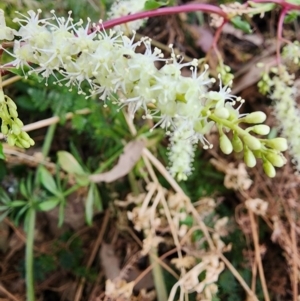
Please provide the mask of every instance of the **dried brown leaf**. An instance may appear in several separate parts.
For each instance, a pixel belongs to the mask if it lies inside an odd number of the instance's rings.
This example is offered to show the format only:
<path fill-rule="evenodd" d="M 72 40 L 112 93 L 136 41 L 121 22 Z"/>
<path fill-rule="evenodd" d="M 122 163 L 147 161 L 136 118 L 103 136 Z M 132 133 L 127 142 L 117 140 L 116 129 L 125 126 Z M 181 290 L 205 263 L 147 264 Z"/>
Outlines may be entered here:
<path fill-rule="evenodd" d="M 145 145 L 144 141 L 140 140 L 135 140 L 130 142 L 125 146 L 123 154 L 119 158 L 118 163 L 109 171 L 104 173 L 98 174 L 94 174 L 89 177 L 90 181 L 96 183 L 103 182 L 110 183 L 128 174 L 140 158 L 142 153 L 142 151 Z"/>

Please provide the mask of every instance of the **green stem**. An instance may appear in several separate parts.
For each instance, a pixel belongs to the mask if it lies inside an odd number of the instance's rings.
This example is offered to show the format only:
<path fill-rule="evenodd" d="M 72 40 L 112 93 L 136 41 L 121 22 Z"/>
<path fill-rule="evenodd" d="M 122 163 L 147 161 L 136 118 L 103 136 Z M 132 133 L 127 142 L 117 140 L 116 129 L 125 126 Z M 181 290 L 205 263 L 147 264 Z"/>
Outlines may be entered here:
<path fill-rule="evenodd" d="M 165 281 L 163 276 L 163 272 L 162 268 L 158 262 L 157 260 L 158 258 L 157 250 L 156 246 L 151 248 L 150 257 L 149 255 L 152 268 L 152 271 L 157 298 L 158 301 L 164 301 L 168 300 L 168 296 L 166 288 Z"/>
<path fill-rule="evenodd" d="M 26 289 L 27 301 L 34 301 L 35 299 L 34 282 L 33 259 L 33 251 L 34 241 L 35 223 L 36 211 L 34 207 L 30 207 L 27 214 L 28 214 L 27 234 L 26 245 L 25 261 L 26 281 Z"/>
<path fill-rule="evenodd" d="M 45 159 L 48 155 L 50 150 L 54 135 L 57 125 L 58 124 L 52 124 L 48 129 L 46 135 L 42 149 L 42 153 Z"/>
<path fill-rule="evenodd" d="M 26 289 L 27 301 L 35 301 L 34 278 L 34 270 L 33 266 L 34 254 L 33 250 L 34 246 L 34 235 L 35 229 L 36 211 L 32 203 L 28 212 L 27 225 L 26 252 L 25 256 L 26 278 Z M 42 150 L 42 153 L 45 159 L 50 151 L 51 144 L 53 140 L 54 134 L 56 128 L 56 124 L 52 124 L 48 129 L 44 142 Z M 39 167 L 37 168 L 35 179 L 35 190 L 37 191 L 39 187 Z M 34 202 L 34 198 L 32 201 Z"/>
<path fill-rule="evenodd" d="M 222 125 L 226 127 L 231 129 L 232 131 L 236 132 L 238 136 L 242 137 L 248 134 L 248 132 L 241 128 L 236 124 L 235 124 L 231 121 L 223 119 L 220 118 L 213 114 L 212 114 L 207 117 L 217 123 Z"/>

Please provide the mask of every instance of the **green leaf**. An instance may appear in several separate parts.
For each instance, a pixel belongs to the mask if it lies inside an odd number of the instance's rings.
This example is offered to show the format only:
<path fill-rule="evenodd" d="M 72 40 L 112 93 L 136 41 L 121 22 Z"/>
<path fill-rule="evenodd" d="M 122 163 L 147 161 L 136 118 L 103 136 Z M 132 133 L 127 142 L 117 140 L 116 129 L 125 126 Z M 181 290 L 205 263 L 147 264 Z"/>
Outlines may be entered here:
<path fill-rule="evenodd" d="M 144 6 L 144 10 L 151 10 L 159 8 L 159 7 L 168 5 L 169 1 L 161 1 L 150 0 L 146 1 Z"/>
<path fill-rule="evenodd" d="M 290 12 L 286 15 L 284 19 L 284 23 L 286 24 L 290 23 L 294 21 L 299 17 L 300 13 L 297 11 L 292 11 Z"/>
<path fill-rule="evenodd" d="M 16 200 L 11 202 L 8 204 L 8 206 L 13 208 L 17 207 L 21 207 L 28 204 L 28 202 L 26 201 L 20 200 Z"/>
<path fill-rule="evenodd" d="M 64 210 L 65 206 L 64 202 L 61 202 L 59 207 L 58 222 L 58 227 L 61 227 L 63 225 L 64 219 Z"/>
<path fill-rule="evenodd" d="M 28 194 L 25 183 L 25 179 L 22 179 L 20 182 L 20 191 L 23 196 L 27 198 L 28 198 Z"/>
<path fill-rule="evenodd" d="M 45 201 L 41 202 L 37 205 L 37 209 L 41 210 L 42 211 L 48 211 L 53 209 L 59 204 L 60 200 L 61 199 L 56 198 L 53 198 L 49 199 Z"/>
<path fill-rule="evenodd" d="M 243 20 L 242 20 L 240 16 L 237 16 L 235 17 L 230 20 L 234 27 L 241 30 L 246 33 L 251 33 L 252 31 L 250 25 L 247 21 Z"/>
<path fill-rule="evenodd" d="M 94 200 L 94 190 L 95 184 L 91 184 L 89 188 L 88 194 L 85 205 L 85 213 L 86 221 L 88 225 L 92 225 L 93 212 Z"/>
<path fill-rule="evenodd" d="M 9 209 L 9 206 L 5 205 L 0 205 L 0 212 L 4 211 Z"/>
<path fill-rule="evenodd" d="M 103 210 L 102 200 L 97 187 L 95 184 L 94 189 L 94 204 L 96 208 L 100 211 L 104 211 Z"/>
<path fill-rule="evenodd" d="M 3 151 L 3 146 L 1 142 L 0 144 L 0 159 L 4 160 L 5 159 L 5 155 Z"/>
<path fill-rule="evenodd" d="M 58 161 L 62 169 L 68 173 L 77 175 L 81 175 L 83 176 L 87 175 L 83 169 L 74 157 L 73 155 L 65 151 L 59 151 L 58 154 Z"/>
<path fill-rule="evenodd" d="M 16 216 L 14 222 L 15 220 L 15 222 L 18 227 L 19 221 L 21 217 L 26 211 L 27 209 L 28 211 L 29 206 L 26 206 L 22 207 Z"/>
<path fill-rule="evenodd" d="M 4 212 L 0 214 L 0 222 L 2 222 L 6 217 L 9 213 L 11 211 L 8 210 L 6 211 L 4 211 Z"/>
<path fill-rule="evenodd" d="M 40 166 L 39 171 L 39 175 L 40 181 L 45 188 L 50 192 L 56 196 L 60 196 L 60 192 L 59 192 L 56 184 L 52 176 L 48 170 L 43 166 Z"/>
<path fill-rule="evenodd" d="M 28 75 L 28 71 L 32 70 L 31 69 L 31 68 L 25 65 L 23 65 L 23 68 L 9 68 L 9 72 L 20 76 L 23 77 L 27 76 L 27 79 L 32 80 L 33 80 L 40 83 L 42 82 L 44 78 L 38 74 L 34 73 L 30 73 L 32 74 Z M 24 73 L 23 71 L 24 69 Z M 25 76 L 24 74 L 25 72 Z"/>
<path fill-rule="evenodd" d="M 11 203 L 11 200 L 6 192 L 1 188 L 0 189 L 0 201 L 2 204 L 6 204 L 7 205 L 10 201 Z"/>

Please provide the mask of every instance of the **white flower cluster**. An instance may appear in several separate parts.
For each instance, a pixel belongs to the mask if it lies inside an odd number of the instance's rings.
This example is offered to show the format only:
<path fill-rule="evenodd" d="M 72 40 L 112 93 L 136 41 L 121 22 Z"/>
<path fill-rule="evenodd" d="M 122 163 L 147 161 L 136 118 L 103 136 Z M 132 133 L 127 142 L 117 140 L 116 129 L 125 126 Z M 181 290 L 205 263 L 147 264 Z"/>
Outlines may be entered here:
<path fill-rule="evenodd" d="M 230 94 L 229 86 L 222 86 L 221 79 L 219 91 L 206 91 L 213 80 L 207 78 L 207 65 L 204 71 L 198 75 L 197 67 L 198 63 L 196 59 L 188 63 L 182 63 L 180 56 L 176 56 L 172 50 L 171 58 L 164 58 L 160 49 L 156 48 L 152 51 L 150 39 L 146 37 L 134 43 L 134 37 L 130 39 L 120 32 L 111 31 L 105 32 L 100 24 L 93 24 L 88 20 L 87 25 L 83 26 L 83 21 L 74 22 L 70 12 L 68 18 L 58 17 L 52 12 L 53 18 L 39 19 L 40 9 L 37 13 L 29 11 L 28 16 L 22 15 L 14 20 L 20 25 L 20 29 L 15 34 L 20 39 L 14 41 L 13 61 L 7 65 L 24 69 L 24 65 L 31 69 L 28 73 L 38 73 L 47 80 L 50 76 L 56 77 L 56 84 L 78 89 L 78 93 L 87 94 L 83 90 L 83 84 L 87 83 L 89 87 L 89 96 L 97 96 L 104 101 L 119 95 L 115 102 L 120 108 L 126 106 L 132 119 L 138 109 L 144 110 L 144 118 L 157 120 L 156 126 L 164 128 L 171 137 L 171 145 L 169 155 L 172 166 L 170 172 L 179 179 L 185 179 L 191 172 L 191 163 L 193 159 L 194 147 L 198 142 L 202 143 L 204 148 L 212 148 L 211 144 L 203 136 L 211 131 L 212 126 L 216 124 L 221 136 L 220 142 L 221 150 L 227 154 L 233 151 L 242 151 L 244 143 L 248 156 L 252 155 L 249 166 L 253 167 L 256 163 L 254 155 L 262 156 L 260 152 L 267 152 L 269 145 L 263 140 L 252 137 L 249 131 L 253 131 L 253 127 L 249 128 L 247 132 L 238 127 L 239 122 L 254 123 L 263 122 L 265 118 L 260 118 L 261 112 L 243 119 L 239 112 L 240 105 L 236 110 L 233 106 L 240 99 Z M 188 67 L 191 71 L 191 77 L 183 77 L 181 73 L 182 69 Z M 231 129 L 234 133 L 234 140 L 230 141 L 226 133 Z M 142 45 L 145 53 L 136 53 L 135 49 Z M 155 68 L 157 62 L 164 65 L 159 69 Z M 251 150 L 257 151 L 252 154 Z"/>
<path fill-rule="evenodd" d="M 143 11 L 144 9 L 145 4 L 147 0 L 116 0 L 118 1 L 114 1 L 108 13 L 108 19 L 113 19 Z M 115 26 L 114 29 L 116 30 L 120 30 L 122 31 L 131 33 L 132 31 L 137 30 L 144 24 L 146 20 L 145 19 L 141 19 L 120 25 Z"/>
<path fill-rule="evenodd" d="M 295 101 L 297 93 L 296 87 L 292 87 L 286 86 L 281 80 L 279 84 L 281 88 L 276 90 L 276 95 L 271 96 L 272 100 L 276 100 L 274 104 L 274 109 L 276 116 L 277 120 L 280 122 L 280 126 L 282 130 L 283 134 L 287 139 L 289 143 L 289 151 L 293 158 L 293 162 L 296 167 L 298 172 L 300 172 L 300 130 L 299 132 L 300 124 L 300 111 L 298 106 Z"/>

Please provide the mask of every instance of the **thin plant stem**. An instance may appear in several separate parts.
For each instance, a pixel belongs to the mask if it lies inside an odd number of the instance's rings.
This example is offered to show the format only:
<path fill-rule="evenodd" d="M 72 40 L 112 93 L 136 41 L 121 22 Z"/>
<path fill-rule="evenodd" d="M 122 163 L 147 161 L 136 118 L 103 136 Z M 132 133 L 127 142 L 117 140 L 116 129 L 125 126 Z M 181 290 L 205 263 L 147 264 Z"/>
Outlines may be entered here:
<path fill-rule="evenodd" d="M 151 256 L 149 256 L 152 268 L 152 271 L 157 298 L 158 301 L 166 301 L 168 297 L 168 296 L 165 284 L 162 268 L 157 259 L 158 258 L 157 247 L 152 247 L 151 250 Z"/>
<path fill-rule="evenodd" d="M 31 206 L 28 211 L 28 217 L 26 244 L 25 257 L 25 261 L 26 281 L 25 279 L 26 285 L 26 297 L 27 301 L 34 301 L 35 299 L 34 281 L 33 260 L 34 235 L 35 229 L 36 212 L 35 207 Z"/>
<path fill-rule="evenodd" d="M 34 251 L 33 253 L 34 245 L 34 237 L 35 227 L 36 211 L 33 205 L 29 208 L 28 217 L 27 233 L 26 246 L 26 253 L 25 257 L 26 261 L 26 287 L 27 301 L 35 301 L 34 286 L 34 272 L 33 265 Z M 54 123 L 48 128 L 42 149 L 42 154 L 45 159 L 48 155 L 57 125 L 58 124 Z M 38 190 L 39 184 L 39 171 L 41 166 L 40 164 L 36 172 L 35 179 L 35 190 Z M 57 113 L 59 109 L 58 107 Z"/>
<path fill-rule="evenodd" d="M 129 15 L 124 16 L 114 19 L 103 22 L 101 25 L 104 29 L 108 29 L 118 25 L 141 19 L 153 17 L 158 16 L 169 15 L 187 12 L 191 12 L 200 11 L 204 12 L 217 14 L 225 19 L 228 19 L 227 15 L 220 7 L 208 4 L 189 4 L 185 5 L 170 7 L 166 7 L 148 11 L 145 11 Z"/>
<path fill-rule="evenodd" d="M 281 61 L 280 52 L 280 48 L 282 40 L 282 36 L 283 26 L 284 18 L 288 10 L 285 7 L 280 13 L 280 14 L 277 27 L 277 41 L 276 52 L 276 56 L 277 64 L 279 65 Z"/>
<path fill-rule="evenodd" d="M 256 224 L 253 212 L 250 210 L 248 210 L 249 215 L 250 219 L 251 227 L 251 231 L 253 236 L 253 240 L 255 249 L 255 254 L 256 262 L 258 266 L 258 270 L 261 282 L 263 292 L 265 301 L 270 301 L 270 299 L 268 291 L 264 274 L 263 266 L 262 264 L 260 252 L 259 243 Z"/>

